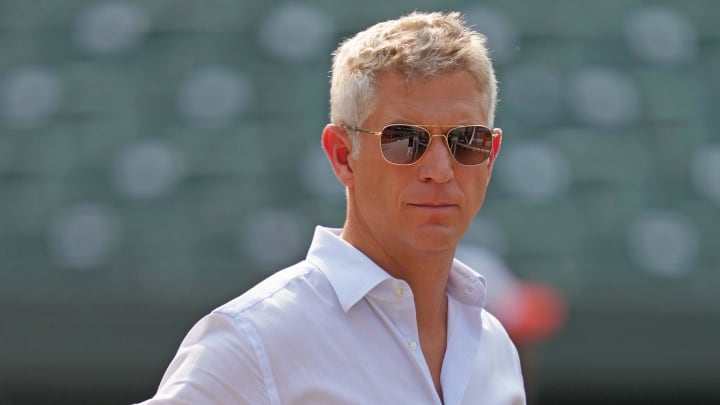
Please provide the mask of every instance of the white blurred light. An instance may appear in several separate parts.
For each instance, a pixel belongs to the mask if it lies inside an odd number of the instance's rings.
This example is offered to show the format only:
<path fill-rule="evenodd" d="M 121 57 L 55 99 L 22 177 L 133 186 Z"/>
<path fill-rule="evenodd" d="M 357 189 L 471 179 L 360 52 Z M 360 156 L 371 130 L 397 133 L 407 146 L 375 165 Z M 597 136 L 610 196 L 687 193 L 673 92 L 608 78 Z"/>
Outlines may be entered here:
<path fill-rule="evenodd" d="M 691 271 L 697 257 L 699 246 L 699 237 L 696 227 L 684 216 L 678 213 L 662 211 L 650 211 L 642 214 L 634 221 L 630 225 L 628 229 L 628 244 L 630 256 L 638 266 L 656 275 L 668 277 L 674 277 L 681 276 Z"/>
<path fill-rule="evenodd" d="M 79 15 L 76 23 L 74 35 L 78 46 L 90 52 L 101 54 L 111 54 L 125 51 L 135 48 L 140 44 L 149 28 L 149 18 L 144 10 L 136 4 L 118 1 L 92 4 Z"/>
<path fill-rule="evenodd" d="M 181 114 L 197 124 L 211 126 L 224 126 L 229 124 L 251 104 L 253 97 L 253 86 L 249 78 L 243 73 L 221 65 L 211 65 L 198 68 L 189 74 L 181 84 L 177 96 L 177 106 Z"/>
<path fill-rule="evenodd" d="M 562 111 L 563 84 L 558 73 L 544 66 L 529 64 L 518 66 L 509 72 L 504 82 L 504 101 L 525 118 L 544 123 L 552 122 L 558 118 Z"/>
<path fill-rule="evenodd" d="M 312 227 L 308 220 L 295 212 L 290 210 L 278 208 L 268 208 L 251 214 L 241 230 L 239 241 L 241 251 L 250 256 L 259 263 L 275 266 L 286 266 L 304 257 L 312 232 Z"/>
<path fill-rule="evenodd" d="M 478 245 L 489 249 L 495 252 L 503 253 L 507 252 L 507 235 L 503 228 L 495 219 L 481 213 L 475 217 L 464 237 L 463 240 L 470 244 Z"/>
<path fill-rule="evenodd" d="M 113 166 L 113 177 L 114 183 L 119 192 L 130 198 L 139 199 L 152 199 L 170 193 L 176 188 L 183 171 L 183 160 L 181 154 L 172 144 L 159 141 L 142 141 L 126 147 L 117 157 Z"/>
<path fill-rule="evenodd" d="M 260 45 L 264 47 L 272 56 L 291 62 L 304 62 L 320 55 L 331 46 L 335 33 L 335 25 L 333 19 L 321 8 L 297 2 L 287 2 L 282 5 L 273 9 L 260 24 L 258 36 Z"/>
<path fill-rule="evenodd" d="M 55 72 L 47 67 L 35 65 L 29 65 L 18 68 L 6 76 L 0 84 L 0 117 L 7 125 L 15 127 L 36 127 L 44 124 L 47 120 L 58 108 L 60 103 L 62 88 L 60 80 Z"/>
<path fill-rule="evenodd" d="M 616 127 L 631 124 L 637 119 L 640 111 L 640 102 L 637 89 L 633 81 L 621 72 L 607 68 L 599 67 L 590 67 L 579 72 L 572 78 L 569 89 L 570 104 L 577 117 L 585 123 L 602 127 Z"/>
<path fill-rule="evenodd" d="M 516 196 L 532 202 L 544 202 L 564 194 L 568 189 L 571 179 L 569 164 L 564 156 L 549 144 L 529 141 L 517 143 L 507 150 L 497 164 L 497 176 L 503 180 L 499 182 L 511 193 Z"/>
<path fill-rule="evenodd" d="M 699 193 L 716 205 L 720 205 L 720 145 L 706 145 L 696 151 L 693 155 L 690 162 L 690 173 L 693 184 Z"/>
<path fill-rule="evenodd" d="M 333 199 L 344 200 L 345 192 L 345 188 L 338 180 L 327 158 L 322 149 L 316 147 L 314 148 L 308 148 L 302 157 L 299 164 L 299 170 L 300 180 L 304 187 L 319 197 L 325 197 Z"/>
<path fill-rule="evenodd" d="M 495 7 L 486 5 L 476 5 L 468 8 L 464 12 L 467 22 L 477 30 L 482 33 L 487 37 L 488 45 L 494 63 L 504 63 L 510 61 L 516 52 L 517 36 L 516 30 L 505 11 Z"/>
<path fill-rule="evenodd" d="M 86 203 L 66 208 L 51 222 L 49 229 L 49 244 L 51 254 L 60 265 L 75 270 L 87 270 L 107 263 L 111 256 L 119 238 L 120 224 L 114 213 L 107 207 L 93 203 Z"/>
<path fill-rule="evenodd" d="M 696 30 L 685 17 L 669 7 L 652 5 L 642 8 L 630 14 L 625 21 L 625 35 L 631 49 L 641 58 L 650 62 L 665 64 L 678 64 L 691 61 L 695 56 L 697 51 Z"/>

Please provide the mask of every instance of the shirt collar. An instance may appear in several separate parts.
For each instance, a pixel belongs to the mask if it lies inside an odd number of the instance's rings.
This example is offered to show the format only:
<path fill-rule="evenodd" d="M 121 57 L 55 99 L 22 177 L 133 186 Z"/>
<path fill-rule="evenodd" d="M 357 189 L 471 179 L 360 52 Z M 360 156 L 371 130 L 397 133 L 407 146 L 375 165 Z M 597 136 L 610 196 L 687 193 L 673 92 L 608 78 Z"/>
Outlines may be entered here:
<path fill-rule="evenodd" d="M 366 295 L 370 291 L 383 281 L 392 277 L 361 252 L 340 237 L 341 229 L 335 229 L 318 226 L 316 230 L 306 259 L 316 266 L 328 279 L 336 293 L 343 309 L 346 312 Z"/>
<path fill-rule="evenodd" d="M 457 259 L 454 259 L 446 289 L 449 295 L 457 299 L 461 303 L 482 308 L 485 304 L 486 296 L 486 281 L 484 277 Z"/>
<path fill-rule="evenodd" d="M 340 237 L 341 229 L 328 228 L 317 225 L 306 259 L 315 266 L 326 276 L 336 293 L 345 313 L 382 282 L 394 278 L 390 275 L 360 251 Z M 482 308 L 485 304 L 486 288 L 485 279 L 465 264 L 455 259 L 452 266 L 447 285 L 448 294 L 464 304 Z"/>

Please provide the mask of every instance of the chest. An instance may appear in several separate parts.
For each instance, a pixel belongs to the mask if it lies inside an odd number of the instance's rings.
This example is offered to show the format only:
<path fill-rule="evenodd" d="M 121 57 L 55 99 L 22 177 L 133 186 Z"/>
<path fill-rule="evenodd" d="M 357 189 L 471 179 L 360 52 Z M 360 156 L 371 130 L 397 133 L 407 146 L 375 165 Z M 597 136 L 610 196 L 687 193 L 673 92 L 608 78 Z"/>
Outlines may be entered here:
<path fill-rule="evenodd" d="M 467 315 L 454 310 L 448 322 L 447 349 L 436 360 L 437 364 L 429 364 L 423 353 L 414 319 L 407 319 L 400 306 L 387 311 L 369 302 L 361 302 L 348 313 L 315 313 L 284 326 L 284 334 L 273 333 L 263 337 L 264 353 L 267 357 L 272 375 L 266 377 L 275 388 L 283 404 L 357 404 L 380 403 L 409 404 L 441 404 L 429 367 L 439 367 L 445 404 L 482 403 L 513 403 L 483 400 L 491 397 L 496 387 L 509 386 L 502 380 L 516 378 L 495 365 L 496 361 L 488 342 L 483 344 L 482 328 L 463 318 Z"/>

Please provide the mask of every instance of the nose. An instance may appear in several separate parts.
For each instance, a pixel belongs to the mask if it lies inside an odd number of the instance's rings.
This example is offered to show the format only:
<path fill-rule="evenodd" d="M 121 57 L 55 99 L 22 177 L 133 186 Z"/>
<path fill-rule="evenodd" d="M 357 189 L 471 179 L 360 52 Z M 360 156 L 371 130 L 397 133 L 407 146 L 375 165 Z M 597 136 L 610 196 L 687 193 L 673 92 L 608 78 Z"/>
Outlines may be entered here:
<path fill-rule="evenodd" d="M 419 165 L 419 170 L 418 174 L 421 180 L 425 182 L 433 181 L 439 183 L 445 183 L 451 180 L 454 176 L 453 166 L 454 158 L 451 154 L 444 135 L 433 135 L 430 140 L 429 146 L 418 163 Z M 436 139 L 438 137 L 441 139 Z"/>

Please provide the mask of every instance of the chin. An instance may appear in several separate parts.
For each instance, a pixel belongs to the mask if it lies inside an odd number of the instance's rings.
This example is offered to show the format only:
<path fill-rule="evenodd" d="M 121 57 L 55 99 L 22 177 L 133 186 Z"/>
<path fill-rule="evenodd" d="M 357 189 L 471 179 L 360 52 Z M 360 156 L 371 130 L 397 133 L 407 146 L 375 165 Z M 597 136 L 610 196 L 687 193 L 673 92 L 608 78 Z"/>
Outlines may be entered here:
<path fill-rule="evenodd" d="M 434 251 L 444 251 L 450 249 L 454 249 L 461 239 L 462 235 L 458 230 L 445 226 L 437 225 L 426 225 L 415 230 L 413 237 L 414 244 L 418 249 Z"/>

